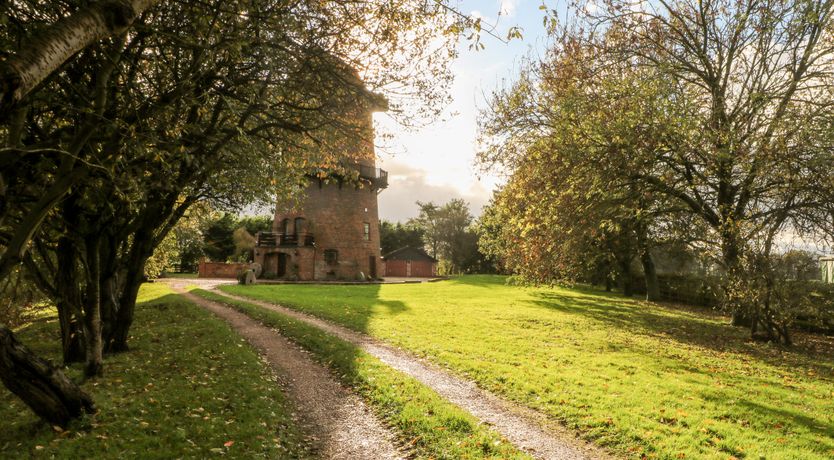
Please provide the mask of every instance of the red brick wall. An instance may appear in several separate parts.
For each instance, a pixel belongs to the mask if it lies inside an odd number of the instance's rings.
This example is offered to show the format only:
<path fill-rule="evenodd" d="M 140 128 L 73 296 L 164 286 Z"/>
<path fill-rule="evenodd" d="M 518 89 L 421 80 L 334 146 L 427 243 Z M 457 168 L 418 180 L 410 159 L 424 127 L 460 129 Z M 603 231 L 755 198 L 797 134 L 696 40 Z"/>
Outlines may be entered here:
<path fill-rule="evenodd" d="M 289 210 L 280 206 L 276 214 L 273 229 L 277 232 L 282 232 L 281 223 L 285 218 L 293 222 L 298 217 L 305 218 L 302 230 L 314 236 L 316 246 L 313 265 L 314 279 L 356 279 L 360 271 L 367 277 L 372 275 L 370 257 L 376 260 L 376 277 L 382 276 L 378 216 L 377 191 L 366 185 L 362 188 L 346 182 L 341 185 L 334 179 L 329 182 L 321 182 L 311 179 L 298 206 Z M 338 250 L 338 263 L 334 265 L 326 264 L 324 257 L 324 250 L 333 249 Z M 364 223 L 368 223 L 370 229 L 369 240 L 364 239 Z"/>
<path fill-rule="evenodd" d="M 255 248 L 255 261 L 262 265 L 263 272 L 261 277 L 267 279 L 275 277 L 278 273 L 279 258 L 279 254 L 283 253 L 287 256 L 286 271 L 281 278 L 300 280 L 310 280 L 314 279 L 313 274 L 315 248 L 311 247 L 281 247 L 279 248 Z"/>
<path fill-rule="evenodd" d="M 231 263 L 209 262 L 200 262 L 198 268 L 198 277 L 203 278 L 236 278 L 240 272 L 249 268 L 249 263 Z"/>

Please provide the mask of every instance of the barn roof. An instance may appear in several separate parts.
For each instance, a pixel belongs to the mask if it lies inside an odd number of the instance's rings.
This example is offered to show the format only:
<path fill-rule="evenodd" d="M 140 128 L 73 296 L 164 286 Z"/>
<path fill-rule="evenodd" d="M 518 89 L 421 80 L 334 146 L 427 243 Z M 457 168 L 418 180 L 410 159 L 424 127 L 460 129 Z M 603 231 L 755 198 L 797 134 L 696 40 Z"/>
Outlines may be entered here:
<path fill-rule="evenodd" d="M 421 248 L 407 247 L 403 247 L 387 254 L 382 257 L 385 260 L 399 260 L 426 261 L 437 262 L 437 260 L 429 255 Z"/>

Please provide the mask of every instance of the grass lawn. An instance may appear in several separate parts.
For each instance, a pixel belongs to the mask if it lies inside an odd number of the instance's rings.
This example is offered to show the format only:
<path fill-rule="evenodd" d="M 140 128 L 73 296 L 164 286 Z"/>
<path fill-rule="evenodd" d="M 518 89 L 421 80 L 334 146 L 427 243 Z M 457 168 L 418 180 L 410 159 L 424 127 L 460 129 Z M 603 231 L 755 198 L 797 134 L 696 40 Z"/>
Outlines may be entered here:
<path fill-rule="evenodd" d="M 163 277 L 168 278 L 190 279 L 194 279 L 198 278 L 198 274 L 196 273 L 165 273 Z"/>
<path fill-rule="evenodd" d="M 238 458 L 305 458 L 310 456 L 303 438 L 293 425 L 285 398 L 256 352 L 219 319 L 177 296 L 164 284 L 143 285 L 130 341 L 131 351 L 105 358 L 105 377 L 86 382 L 83 386 L 93 396 L 100 413 L 73 422 L 67 431 L 59 432 L 41 422 L 15 397 L 0 386 L 0 458 L 202 458 L 224 454 Z M 61 361 L 57 319 L 53 317 L 25 327 L 15 333 L 23 343 L 54 362 Z M 74 366 L 68 371 L 73 378 L 80 378 L 80 366 Z"/>
<path fill-rule="evenodd" d="M 524 288 L 505 285 L 503 277 L 470 276 L 432 284 L 346 286 L 342 285 L 289 285 L 223 286 L 221 290 L 290 306 L 367 333 L 414 352 L 478 382 L 484 388 L 547 414 L 551 418 L 577 430 L 583 437 L 629 457 L 731 459 L 834 459 L 834 339 L 797 335 L 797 346 L 791 349 L 747 341 L 747 331 L 727 326 L 725 319 L 706 312 L 653 305 L 595 291 L 554 288 Z"/>
<path fill-rule="evenodd" d="M 355 389 L 381 418 L 394 428 L 401 442 L 406 445 L 414 457 L 428 459 L 529 459 L 527 455 L 520 452 L 494 432 L 482 425 L 469 414 L 448 402 L 416 380 L 392 369 L 373 356 L 364 352 L 354 345 L 332 336 L 301 321 L 247 302 L 242 302 L 204 290 L 193 290 L 195 294 L 230 306 L 265 324 L 279 329 L 283 335 L 291 339 L 312 353 L 317 360 L 331 368 L 344 384 Z"/>

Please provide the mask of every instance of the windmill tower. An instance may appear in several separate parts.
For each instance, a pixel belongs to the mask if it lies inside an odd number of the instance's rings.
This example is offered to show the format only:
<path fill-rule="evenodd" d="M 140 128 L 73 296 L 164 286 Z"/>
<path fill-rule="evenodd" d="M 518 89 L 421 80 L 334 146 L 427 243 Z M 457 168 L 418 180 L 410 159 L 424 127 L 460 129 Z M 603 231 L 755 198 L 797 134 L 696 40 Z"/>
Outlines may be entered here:
<path fill-rule="evenodd" d="M 376 167 L 373 142 L 368 141 L 362 146 L 356 161 L 342 164 L 340 172 L 309 174 L 303 196 L 294 204 L 277 203 L 272 232 L 262 232 L 257 235 L 257 245 L 254 252 L 255 261 L 263 267 L 262 278 L 297 280 L 357 280 L 374 279 L 381 276 L 381 260 L 377 195 L 388 186 L 387 172 Z M 364 130 L 372 136 L 372 112 L 385 110 L 385 102 L 381 97 L 378 104 L 365 110 L 359 115 Z"/>

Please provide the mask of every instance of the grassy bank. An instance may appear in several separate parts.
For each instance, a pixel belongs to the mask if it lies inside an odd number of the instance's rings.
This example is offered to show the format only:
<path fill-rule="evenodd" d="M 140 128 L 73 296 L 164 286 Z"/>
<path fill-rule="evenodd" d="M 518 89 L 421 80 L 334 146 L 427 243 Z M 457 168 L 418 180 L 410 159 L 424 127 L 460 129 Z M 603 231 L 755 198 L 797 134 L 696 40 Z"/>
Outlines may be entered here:
<path fill-rule="evenodd" d="M 41 422 L 15 397 L 0 386 L 0 458 L 202 458 L 224 454 L 239 458 L 303 458 L 309 456 L 302 437 L 294 427 L 284 397 L 254 349 L 240 339 L 226 324 L 178 296 L 161 283 L 142 286 L 130 343 L 131 351 L 106 358 L 105 376 L 85 383 L 83 387 L 91 393 L 100 412 L 72 424 L 67 431 L 59 432 Z M 16 332 L 21 341 L 54 362 L 61 361 L 57 319 L 51 318 L 27 326 Z M 75 366 L 68 371 L 75 379 L 80 376 L 79 368 Z"/>
<path fill-rule="evenodd" d="M 662 307 L 589 290 L 520 288 L 505 285 L 500 277 L 477 276 L 430 284 L 355 286 L 264 285 L 260 286 L 222 286 L 224 291 L 290 306 L 368 334 L 427 357 L 491 391 L 538 410 L 576 430 L 586 438 L 630 457 L 679 458 L 828 459 L 834 457 L 834 344 L 830 338 L 798 335 L 798 346 L 790 349 L 749 341 L 745 330 L 728 326 L 725 319 L 705 312 Z"/>
<path fill-rule="evenodd" d="M 528 458 L 493 432 L 480 425 L 472 416 L 446 401 L 434 392 L 412 378 L 392 369 L 377 359 L 349 343 L 325 333 L 300 321 L 246 302 L 241 302 L 203 290 L 193 290 L 195 294 L 230 306 L 267 325 L 274 327 L 312 353 L 318 360 L 327 365 L 342 379 L 345 384 L 354 388 L 384 420 L 396 429 L 401 439 L 419 458 L 469 459 L 496 458 Z"/>

